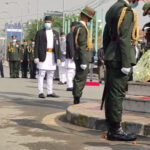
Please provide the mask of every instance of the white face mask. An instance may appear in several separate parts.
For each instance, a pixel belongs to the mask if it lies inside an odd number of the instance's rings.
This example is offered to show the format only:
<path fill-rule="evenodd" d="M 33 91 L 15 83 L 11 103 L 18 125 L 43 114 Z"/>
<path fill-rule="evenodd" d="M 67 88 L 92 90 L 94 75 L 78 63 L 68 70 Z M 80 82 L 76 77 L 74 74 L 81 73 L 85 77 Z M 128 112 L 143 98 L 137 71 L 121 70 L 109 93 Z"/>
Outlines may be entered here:
<path fill-rule="evenodd" d="M 88 22 L 87 25 L 89 28 L 91 26 L 91 22 Z"/>
<path fill-rule="evenodd" d="M 131 8 L 136 8 L 137 7 L 139 2 L 137 1 L 135 2 L 133 4 L 133 2 L 130 4 Z"/>
<path fill-rule="evenodd" d="M 50 23 L 45 23 L 45 28 L 46 30 L 50 30 L 52 28 L 52 24 Z"/>
<path fill-rule="evenodd" d="M 61 37 L 61 41 L 66 41 L 66 38 L 65 37 Z"/>
<path fill-rule="evenodd" d="M 14 42 L 12 43 L 16 43 L 16 39 L 11 40 Z"/>
<path fill-rule="evenodd" d="M 32 46 L 36 45 L 35 44 L 35 42 L 32 42 Z"/>

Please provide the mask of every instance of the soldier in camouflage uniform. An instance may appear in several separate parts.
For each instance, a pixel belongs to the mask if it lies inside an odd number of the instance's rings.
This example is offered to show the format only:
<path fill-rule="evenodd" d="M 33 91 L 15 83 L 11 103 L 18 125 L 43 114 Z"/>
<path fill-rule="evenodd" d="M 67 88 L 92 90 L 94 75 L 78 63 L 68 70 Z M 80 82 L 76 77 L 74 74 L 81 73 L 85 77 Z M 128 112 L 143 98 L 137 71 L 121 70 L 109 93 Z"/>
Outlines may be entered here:
<path fill-rule="evenodd" d="M 10 73 L 10 78 L 19 78 L 19 74 L 20 58 L 20 48 L 18 44 L 16 42 L 17 37 L 16 36 L 12 36 L 12 43 L 11 41 L 8 45 L 7 54 L 7 58 L 9 63 Z"/>
<path fill-rule="evenodd" d="M 150 2 L 149 2 L 145 3 L 145 5 L 143 7 L 143 16 L 150 15 Z"/>
<path fill-rule="evenodd" d="M 74 100 L 74 104 L 79 104 L 80 102 L 80 98 L 82 95 L 82 91 L 85 86 L 85 84 L 88 72 L 89 72 L 89 62 L 91 62 L 90 52 L 93 48 L 92 41 L 90 38 L 90 34 L 89 30 L 87 26 L 87 23 L 91 21 L 91 20 L 95 14 L 95 11 L 92 9 L 88 7 L 86 7 L 86 8 L 82 10 L 81 15 L 81 19 L 80 23 L 76 26 L 74 33 L 75 49 L 74 59 L 76 66 L 76 72 L 73 85 L 73 92 Z"/>
<path fill-rule="evenodd" d="M 22 78 L 27 78 L 28 66 L 29 59 L 28 58 L 28 54 L 29 48 L 28 41 L 26 40 L 24 40 L 24 42 L 22 46 L 21 47 L 21 66 Z"/>
<path fill-rule="evenodd" d="M 132 8 L 138 5 L 138 1 L 136 0 L 118 0 L 108 11 L 106 15 L 106 23 L 103 38 L 103 44 L 105 56 L 106 74 L 105 88 L 104 90 L 103 97 L 103 101 L 105 101 L 105 112 L 106 120 L 108 127 L 107 139 L 109 140 L 128 141 L 132 141 L 136 139 L 136 137 L 131 135 L 126 134 L 122 129 L 121 127 L 122 115 L 122 104 L 125 97 L 125 93 L 127 89 L 127 85 L 130 73 L 132 70 L 132 65 L 133 67 L 136 63 L 135 50 L 135 46 L 134 48 L 135 43 L 138 39 L 138 35 L 139 31 L 137 25 L 137 16 L 136 12 Z"/>
<path fill-rule="evenodd" d="M 34 57 L 35 59 L 34 55 L 34 51 L 35 41 L 36 40 L 32 39 L 32 42 L 28 50 L 28 55 L 29 65 L 30 79 L 35 79 L 36 77 L 36 64 L 34 62 Z"/>

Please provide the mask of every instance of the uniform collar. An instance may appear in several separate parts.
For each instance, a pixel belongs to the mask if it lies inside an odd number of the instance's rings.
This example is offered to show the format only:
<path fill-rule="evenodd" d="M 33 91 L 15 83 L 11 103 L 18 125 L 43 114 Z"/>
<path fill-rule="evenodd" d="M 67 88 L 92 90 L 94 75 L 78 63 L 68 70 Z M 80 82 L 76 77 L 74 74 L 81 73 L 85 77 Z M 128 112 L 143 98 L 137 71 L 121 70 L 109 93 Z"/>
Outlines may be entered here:
<path fill-rule="evenodd" d="M 85 27 L 86 25 L 86 23 L 84 21 L 80 21 L 80 23 L 84 25 Z"/>
<path fill-rule="evenodd" d="M 127 0 L 123 0 L 129 7 L 130 4 L 128 0 Z"/>

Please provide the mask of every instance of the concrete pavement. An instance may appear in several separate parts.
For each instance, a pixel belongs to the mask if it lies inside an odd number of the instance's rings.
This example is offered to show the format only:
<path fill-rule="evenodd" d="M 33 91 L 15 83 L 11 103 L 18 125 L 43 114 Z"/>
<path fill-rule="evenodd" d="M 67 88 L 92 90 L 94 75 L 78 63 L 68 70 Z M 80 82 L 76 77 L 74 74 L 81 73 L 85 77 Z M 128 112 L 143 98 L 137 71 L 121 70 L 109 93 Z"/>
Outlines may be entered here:
<path fill-rule="evenodd" d="M 72 123 L 77 125 L 93 129 L 97 129 L 103 131 L 107 130 L 106 129 L 105 118 L 105 112 L 100 110 L 100 105 L 99 103 L 87 102 L 89 103 L 85 103 L 77 105 L 73 105 L 68 108 L 66 114 L 67 112 L 67 120 Z M 122 126 L 124 130 L 128 133 L 145 136 L 150 136 L 150 115 L 147 113 L 140 113 L 134 112 L 124 111 L 123 118 Z"/>
<path fill-rule="evenodd" d="M 54 85 L 55 92 L 61 97 L 56 99 L 53 98 L 39 99 L 37 95 L 37 81 L 28 79 L 20 79 L 0 78 L 0 142 L 0 150 L 64 150 L 126 150 L 150 150 L 149 138 L 140 137 L 137 145 L 134 145 L 130 142 L 111 142 L 106 140 L 100 137 L 104 134 L 102 131 L 98 131 L 73 125 L 67 122 L 66 121 L 65 117 L 61 117 L 59 120 L 60 115 L 63 115 L 68 107 L 72 105 L 72 94 L 66 91 L 66 86 L 59 86 L 55 81 Z M 103 86 L 98 87 L 86 87 L 82 99 L 82 103 L 89 102 L 95 102 L 99 103 L 102 94 Z M 7 67 L 5 69 L 5 76 L 8 77 Z"/>

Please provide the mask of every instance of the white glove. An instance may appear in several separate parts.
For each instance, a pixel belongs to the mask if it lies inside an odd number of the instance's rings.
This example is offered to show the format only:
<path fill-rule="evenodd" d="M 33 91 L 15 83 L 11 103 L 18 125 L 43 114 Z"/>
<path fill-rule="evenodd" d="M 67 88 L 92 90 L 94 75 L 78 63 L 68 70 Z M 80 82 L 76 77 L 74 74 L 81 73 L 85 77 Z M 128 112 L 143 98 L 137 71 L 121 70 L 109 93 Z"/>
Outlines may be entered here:
<path fill-rule="evenodd" d="M 82 64 L 80 65 L 81 69 L 85 70 L 87 67 L 87 65 L 86 64 Z"/>
<path fill-rule="evenodd" d="M 137 65 L 133 66 L 133 72 L 135 72 L 136 66 Z"/>
<path fill-rule="evenodd" d="M 34 61 L 35 64 L 38 64 L 39 62 L 39 58 L 35 58 Z"/>
<path fill-rule="evenodd" d="M 61 60 L 59 59 L 57 59 L 57 65 L 60 65 L 61 64 Z"/>
<path fill-rule="evenodd" d="M 66 55 L 66 52 L 62 52 L 63 55 Z"/>
<path fill-rule="evenodd" d="M 130 73 L 131 69 L 132 68 L 127 68 L 123 67 L 121 70 L 124 74 L 128 75 Z"/>

